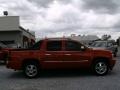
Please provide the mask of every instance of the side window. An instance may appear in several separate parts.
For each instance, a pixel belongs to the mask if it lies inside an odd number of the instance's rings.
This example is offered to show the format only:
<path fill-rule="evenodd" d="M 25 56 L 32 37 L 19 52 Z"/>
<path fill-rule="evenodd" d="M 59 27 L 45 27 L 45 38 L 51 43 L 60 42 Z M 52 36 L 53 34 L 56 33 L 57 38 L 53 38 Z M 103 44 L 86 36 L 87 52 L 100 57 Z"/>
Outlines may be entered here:
<path fill-rule="evenodd" d="M 71 41 L 66 41 L 65 48 L 66 51 L 80 51 L 81 49 L 81 44 L 77 42 Z"/>
<path fill-rule="evenodd" d="M 61 51 L 62 47 L 62 42 L 60 41 L 48 41 L 47 44 L 47 51 Z"/>

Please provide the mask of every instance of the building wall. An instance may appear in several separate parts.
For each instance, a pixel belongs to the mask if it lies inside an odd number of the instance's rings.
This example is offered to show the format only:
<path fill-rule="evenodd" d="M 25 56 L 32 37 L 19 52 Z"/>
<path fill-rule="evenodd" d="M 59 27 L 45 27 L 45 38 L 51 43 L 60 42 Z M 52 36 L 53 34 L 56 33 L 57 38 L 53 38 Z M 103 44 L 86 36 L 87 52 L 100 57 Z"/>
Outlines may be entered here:
<path fill-rule="evenodd" d="M 14 41 L 15 44 L 23 48 L 23 47 L 28 48 L 26 47 L 30 46 L 31 41 L 35 41 L 35 35 L 32 34 L 28 31 L 30 30 L 27 30 L 20 26 L 19 20 L 19 16 L 4 16 L 0 17 L 0 41 L 6 42 L 6 41 L 10 42 L 8 41 Z"/>
<path fill-rule="evenodd" d="M 15 30 L 19 30 L 19 16 L 3 16 L 1 17 L 0 18 L 0 31 L 8 31 Z"/>

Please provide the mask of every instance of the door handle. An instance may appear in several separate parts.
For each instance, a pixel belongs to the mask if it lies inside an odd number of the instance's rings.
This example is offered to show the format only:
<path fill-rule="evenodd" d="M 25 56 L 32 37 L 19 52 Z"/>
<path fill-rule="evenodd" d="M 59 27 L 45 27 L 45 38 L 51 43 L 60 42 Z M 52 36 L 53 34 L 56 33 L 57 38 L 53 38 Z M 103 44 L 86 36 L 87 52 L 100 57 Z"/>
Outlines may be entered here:
<path fill-rule="evenodd" d="M 66 56 L 70 56 L 72 54 L 65 54 Z"/>
<path fill-rule="evenodd" d="M 50 56 L 52 54 L 46 54 L 44 55 Z"/>

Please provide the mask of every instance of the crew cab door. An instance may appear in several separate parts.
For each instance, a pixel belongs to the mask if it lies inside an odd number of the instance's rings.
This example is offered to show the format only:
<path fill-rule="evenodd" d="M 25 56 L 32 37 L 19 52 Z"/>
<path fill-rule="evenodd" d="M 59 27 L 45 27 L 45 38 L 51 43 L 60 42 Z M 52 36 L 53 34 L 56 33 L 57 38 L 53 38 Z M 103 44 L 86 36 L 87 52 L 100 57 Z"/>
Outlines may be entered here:
<path fill-rule="evenodd" d="M 64 45 L 65 45 L 63 56 L 64 58 L 64 62 L 63 60 L 64 64 L 64 67 L 67 68 L 74 68 L 87 67 L 88 65 L 88 61 L 90 60 L 91 56 L 90 52 L 88 51 L 90 50 L 86 50 L 88 49 L 84 47 L 86 46 L 84 46 L 78 42 L 70 40 L 71 41 L 65 41 Z"/>
<path fill-rule="evenodd" d="M 44 63 L 43 67 L 47 69 L 47 68 L 50 69 L 50 68 L 53 69 L 61 68 L 62 64 L 63 56 L 62 45 L 62 41 L 60 40 L 50 40 L 46 42 L 46 47 L 45 54 Z"/>

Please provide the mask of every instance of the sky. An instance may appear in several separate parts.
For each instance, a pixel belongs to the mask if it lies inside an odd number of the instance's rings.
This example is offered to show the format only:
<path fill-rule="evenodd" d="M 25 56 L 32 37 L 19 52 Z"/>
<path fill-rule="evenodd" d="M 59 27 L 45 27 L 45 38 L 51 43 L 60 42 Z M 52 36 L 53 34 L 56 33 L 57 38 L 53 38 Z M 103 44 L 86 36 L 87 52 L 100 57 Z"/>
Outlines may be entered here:
<path fill-rule="evenodd" d="M 120 36 L 120 0 L 0 0 L 0 16 L 3 16 L 3 11 L 8 11 L 10 17 L 11 16 L 20 16 L 20 23 L 23 27 L 32 31 L 35 31 L 36 35 L 37 38 L 46 37 L 55 37 L 68 36 L 72 34 L 81 35 L 85 34 L 86 35 L 96 35 L 101 36 L 104 34 L 110 34 L 114 40 Z"/>

